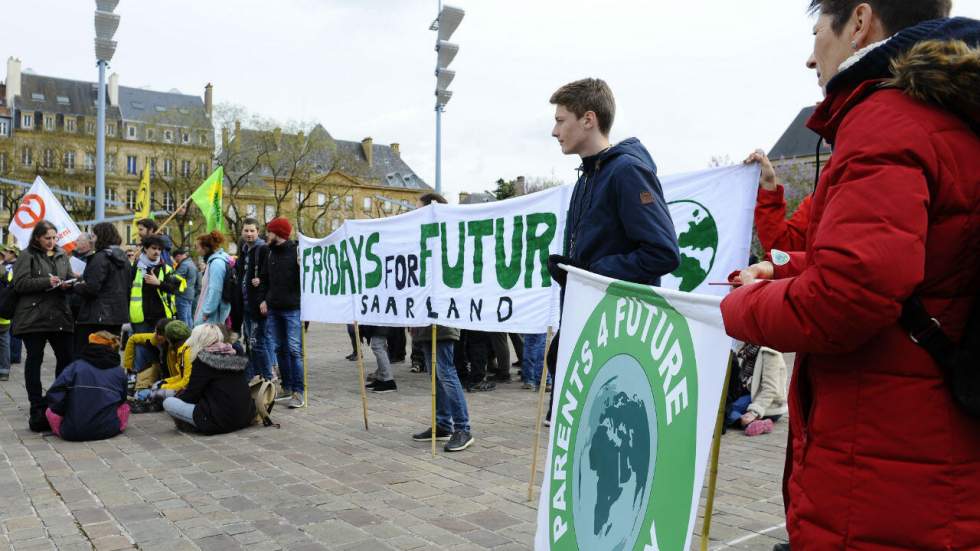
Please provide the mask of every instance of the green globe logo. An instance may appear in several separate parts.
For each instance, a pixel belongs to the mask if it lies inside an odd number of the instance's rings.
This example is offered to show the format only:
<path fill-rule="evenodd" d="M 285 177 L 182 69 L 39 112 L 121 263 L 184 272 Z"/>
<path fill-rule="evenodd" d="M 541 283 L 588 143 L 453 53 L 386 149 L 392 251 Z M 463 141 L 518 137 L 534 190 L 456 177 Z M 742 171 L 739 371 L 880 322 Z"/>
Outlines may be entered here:
<path fill-rule="evenodd" d="M 686 292 L 693 291 L 706 280 L 714 264 L 719 241 L 717 225 L 709 210 L 700 203 L 690 200 L 679 200 L 668 203 L 669 210 L 675 225 L 681 257 L 680 265 L 677 270 L 663 278 L 663 286 L 676 289 Z"/>
<path fill-rule="evenodd" d="M 578 334 L 567 337 L 575 340 L 554 405 L 552 436 L 552 467 L 549 473 L 549 543 L 552 550 L 615 550 L 656 549 L 666 551 L 681 551 L 689 533 L 689 508 L 677 505 L 692 502 L 694 491 L 697 411 L 687 405 L 698 403 L 697 370 L 693 338 L 685 317 L 650 287 L 617 281 L 609 286 Z"/>

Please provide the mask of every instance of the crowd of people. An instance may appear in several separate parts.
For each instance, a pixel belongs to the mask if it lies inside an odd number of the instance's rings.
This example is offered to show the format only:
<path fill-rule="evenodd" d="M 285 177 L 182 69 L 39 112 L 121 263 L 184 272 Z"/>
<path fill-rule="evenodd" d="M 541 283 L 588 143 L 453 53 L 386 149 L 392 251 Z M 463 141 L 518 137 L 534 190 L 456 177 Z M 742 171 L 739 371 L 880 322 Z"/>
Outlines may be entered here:
<path fill-rule="evenodd" d="M 125 430 L 131 415 L 166 410 L 180 429 L 205 433 L 229 432 L 250 425 L 256 418 L 256 409 L 249 388 L 254 376 L 282 387 L 289 409 L 305 406 L 299 310 L 299 280 L 295 242 L 289 239 L 292 229 L 286 218 L 276 218 L 267 223 L 270 245 L 257 238 L 260 224 L 253 219 L 245 219 L 241 252 L 237 260 L 224 251 L 225 236 L 216 230 L 195 238 L 198 263 L 186 249 L 177 249 L 152 219 L 138 221 L 140 247 L 126 250 L 113 223 L 98 223 L 76 240 L 70 253 L 58 246 L 58 229 L 44 219 L 33 227 L 28 246 L 22 251 L 5 245 L 0 273 L 0 310 L 11 319 L 0 319 L 0 381 L 9 379 L 10 363 L 19 363 L 21 347 L 25 348 L 24 377 L 29 404 L 28 427 L 35 432 L 51 431 L 69 440 L 105 439 Z M 40 378 L 45 349 L 50 346 L 55 358 L 55 383 L 45 392 Z M 238 334 L 245 334 L 245 346 L 238 343 Z"/>

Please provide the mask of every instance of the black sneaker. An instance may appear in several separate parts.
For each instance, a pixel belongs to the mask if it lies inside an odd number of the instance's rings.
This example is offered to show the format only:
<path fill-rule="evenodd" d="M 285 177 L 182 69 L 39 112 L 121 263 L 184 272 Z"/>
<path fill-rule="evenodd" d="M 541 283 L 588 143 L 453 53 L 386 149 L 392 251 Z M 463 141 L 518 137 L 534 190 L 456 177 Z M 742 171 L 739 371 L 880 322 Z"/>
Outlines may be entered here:
<path fill-rule="evenodd" d="M 372 380 L 364 385 L 366 389 L 371 390 L 373 390 L 375 386 L 379 384 L 380 381 L 376 380 Z"/>
<path fill-rule="evenodd" d="M 445 452 L 456 452 L 465 450 L 474 443 L 475 439 L 469 431 L 464 431 L 460 430 L 453 433 L 449 441 L 444 448 Z"/>
<path fill-rule="evenodd" d="M 8 381 L 9 379 L 9 374 L 7 373 L 0 373 L 0 381 Z"/>
<path fill-rule="evenodd" d="M 396 391 L 397 387 L 394 379 L 387 381 L 377 381 L 371 386 L 370 390 L 375 393 L 384 393 Z"/>
<path fill-rule="evenodd" d="M 29 429 L 34 432 L 48 432 L 52 430 L 45 414 L 45 406 L 38 406 L 36 407 L 31 407 L 28 421 Z"/>
<path fill-rule="evenodd" d="M 358 358 L 357 354 L 356 353 L 352 353 L 344 358 L 348 359 L 346 360 L 352 361 L 356 361 Z"/>
<path fill-rule="evenodd" d="M 178 418 L 174 418 L 175 427 L 178 431 L 188 433 L 194 433 L 198 432 L 196 427 L 192 424 Z"/>
<path fill-rule="evenodd" d="M 774 551 L 790 551 L 790 544 L 788 543 L 779 543 L 774 545 L 773 550 Z"/>
<path fill-rule="evenodd" d="M 432 436 L 432 432 L 431 427 L 423 431 L 412 436 L 412 440 L 422 442 L 430 441 Z M 441 441 L 449 441 L 453 433 L 448 429 L 441 427 L 437 427 L 436 440 Z"/>

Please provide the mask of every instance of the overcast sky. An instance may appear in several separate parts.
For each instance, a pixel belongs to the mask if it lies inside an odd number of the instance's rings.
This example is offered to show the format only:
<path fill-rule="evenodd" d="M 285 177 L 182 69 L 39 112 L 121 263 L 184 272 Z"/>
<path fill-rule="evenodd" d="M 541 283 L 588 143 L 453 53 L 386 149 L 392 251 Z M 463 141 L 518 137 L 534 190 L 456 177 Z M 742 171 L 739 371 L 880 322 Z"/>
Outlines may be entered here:
<path fill-rule="evenodd" d="M 496 178 L 521 175 L 573 181 L 578 159 L 564 156 L 550 135 L 554 111 L 547 98 L 562 83 L 588 76 L 605 78 L 617 97 L 617 115 L 611 138 L 616 141 L 635 135 L 648 147 L 663 174 L 702 169 L 715 154 L 739 160 L 755 147 L 770 148 L 801 108 L 821 99 L 814 74 L 803 66 L 812 46 L 812 19 L 806 13 L 806 0 L 593 1 L 577 0 L 455 0 L 467 15 L 452 39 L 461 49 L 451 66 L 457 73 L 443 123 L 443 187 L 453 202 L 458 192 L 491 189 Z M 120 84 L 203 95 L 205 83 L 213 82 L 215 101 L 241 104 L 251 112 L 283 121 L 319 121 L 336 139 L 359 140 L 370 135 L 378 143 L 400 142 L 403 157 L 428 183 L 434 184 L 434 32 L 427 30 L 438 9 L 435 0 L 165 0 L 121 0 L 117 52 L 110 69 L 120 74 Z M 32 0 L 28 2 L 3 2 L 4 25 L 0 38 L 2 59 L 14 55 L 38 74 L 96 81 L 93 47 L 92 2 L 81 0 Z M 954 0 L 954 14 L 980 18 L 980 0 Z"/>

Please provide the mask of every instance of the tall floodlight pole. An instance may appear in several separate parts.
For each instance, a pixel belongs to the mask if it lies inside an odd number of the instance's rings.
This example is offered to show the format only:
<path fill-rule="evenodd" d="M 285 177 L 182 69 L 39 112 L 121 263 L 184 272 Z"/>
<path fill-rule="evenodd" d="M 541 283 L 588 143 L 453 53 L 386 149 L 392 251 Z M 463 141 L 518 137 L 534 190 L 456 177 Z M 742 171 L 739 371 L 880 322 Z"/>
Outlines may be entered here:
<path fill-rule="evenodd" d="M 464 10 L 449 6 L 443 6 L 441 0 L 437 3 L 439 7 L 437 17 L 430 26 L 430 30 L 437 31 L 438 35 L 435 50 L 437 54 L 437 62 L 435 73 L 437 80 L 437 86 L 435 91 L 436 101 L 435 109 L 436 117 L 436 152 L 435 189 L 437 193 L 441 193 L 441 116 L 446 105 L 452 97 L 452 92 L 447 89 L 454 78 L 455 72 L 447 68 L 458 52 L 459 46 L 447 41 L 459 25 L 465 14 Z"/>
<path fill-rule="evenodd" d="M 102 221 L 105 217 L 105 118 L 106 104 L 105 75 L 106 69 L 114 54 L 117 43 L 112 39 L 119 25 L 120 16 L 113 13 L 120 0 L 96 0 L 97 9 L 94 14 L 94 19 L 96 35 L 95 42 L 95 50 L 99 74 L 96 137 L 96 159 L 95 220 Z"/>

